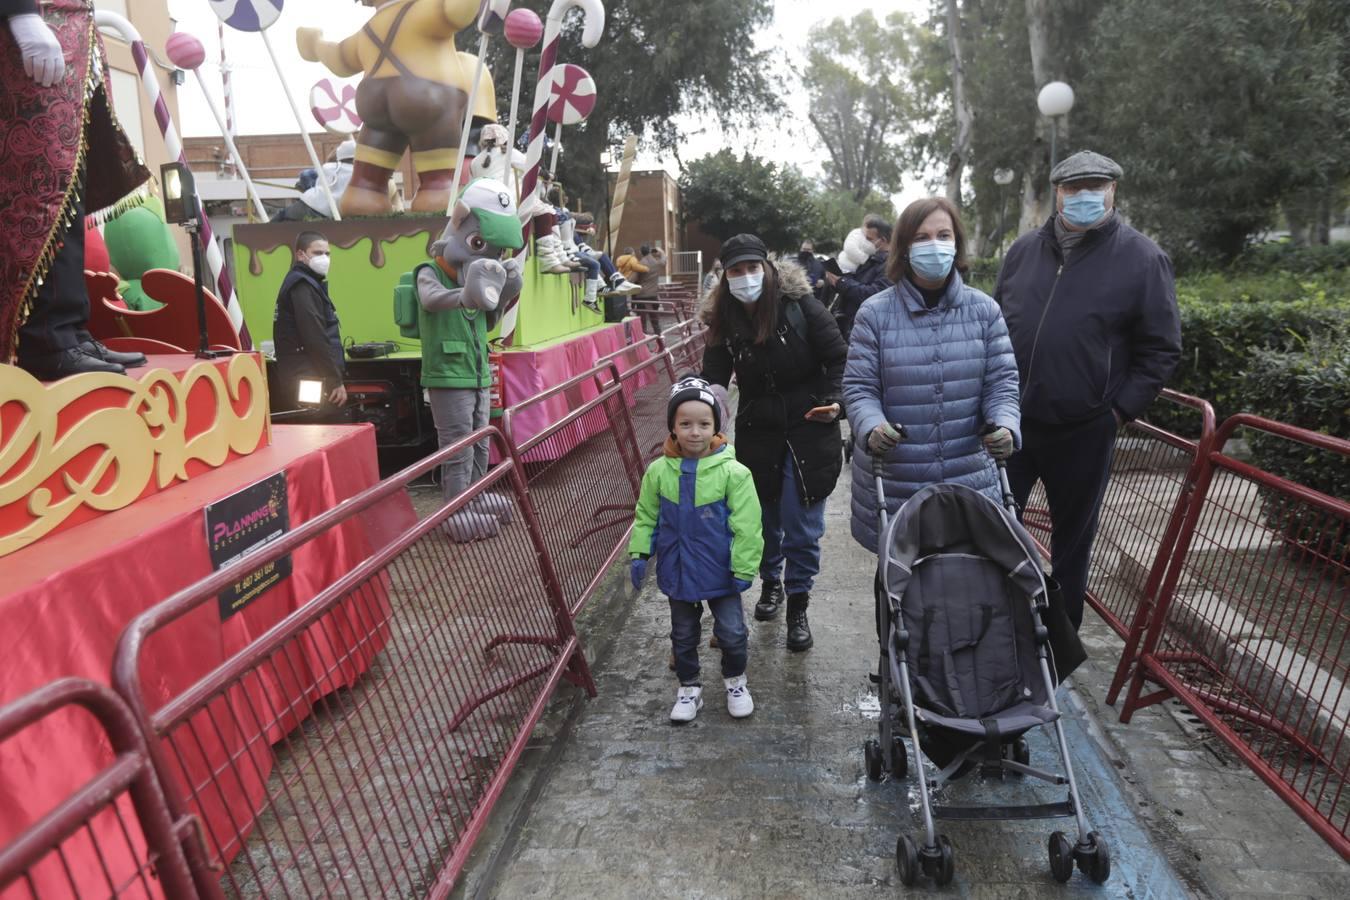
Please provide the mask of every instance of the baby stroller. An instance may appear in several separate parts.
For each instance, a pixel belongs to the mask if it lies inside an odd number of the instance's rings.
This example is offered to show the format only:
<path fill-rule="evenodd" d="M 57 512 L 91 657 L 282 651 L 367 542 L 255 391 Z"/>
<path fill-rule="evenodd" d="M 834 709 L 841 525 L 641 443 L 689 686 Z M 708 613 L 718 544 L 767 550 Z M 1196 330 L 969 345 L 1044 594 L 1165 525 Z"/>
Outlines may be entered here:
<path fill-rule="evenodd" d="M 863 745 L 868 777 L 879 781 L 884 770 L 902 779 L 910 768 L 900 728 L 914 746 L 924 828 L 922 845 L 906 834 L 897 839 L 896 856 L 901 882 L 909 887 L 923 874 L 944 886 L 954 878 L 954 854 L 949 838 L 936 832 L 934 820 L 1077 818 L 1077 841 L 1056 830 L 1049 838 L 1049 863 L 1053 877 L 1062 884 L 1070 879 L 1076 866 L 1099 885 L 1110 877 L 1110 853 L 1106 841 L 1085 821 L 1054 693 L 1053 661 L 1046 626 L 1049 592 L 1036 547 L 1015 517 L 1015 506 L 1003 464 L 999 463 L 1005 509 L 971 488 L 953 484 L 932 484 L 912 496 L 888 523 L 879 455 L 872 455 L 882 537 L 878 556 L 877 619 L 881 643 L 879 678 L 882 711 L 879 737 Z M 1018 774 L 1069 787 L 1065 801 L 1023 806 L 935 806 L 929 794 L 978 766 L 985 775 Z M 1025 734 L 1031 728 L 1053 725 L 1064 774 L 1033 769 Z M 941 769 L 936 778 L 926 779 L 919 752 Z"/>

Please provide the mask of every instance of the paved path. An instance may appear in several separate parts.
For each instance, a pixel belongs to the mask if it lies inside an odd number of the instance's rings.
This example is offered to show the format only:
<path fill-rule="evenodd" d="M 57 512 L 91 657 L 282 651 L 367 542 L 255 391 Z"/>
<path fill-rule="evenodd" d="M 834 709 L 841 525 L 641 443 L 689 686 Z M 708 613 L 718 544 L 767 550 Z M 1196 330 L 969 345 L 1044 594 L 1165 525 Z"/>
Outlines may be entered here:
<path fill-rule="evenodd" d="M 810 612 L 817 645 L 804 655 L 783 649 L 784 622 L 751 623 L 750 682 L 758 708 L 750 720 L 730 720 L 720 695 L 716 650 L 701 653 L 709 702 L 694 724 L 674 728 L 667 719 L 676 684 L 666 667 L 669 621 L 665 602 L 650 584 L 636 599 L 619 574 L 596 595 L 579 625 L 593 659 L 599 697 L 587 702 L 565 692 L 540 727 L 457 892 L 464 897 L 711 898 L 857 898 L 901 895 L 893 854 L 898 833 L 918 833 L 917 795 L 909 782 L 870 783 L 863 773 L 860 743 L 876 729 L 877 701 L 866 674 L 876 664 L 870 589 L 874 560 L 849 538 L 847 478 L 830 500 L 823 571 Z M 1250 880 L 1249 891 L 1279 892 L 1278 871 L 1238 872 L 1238 861 L 1258 870 L 1253 853 L 1280 852 L 1269 843 L 1254 851 L 1228 835 L 1220 804 L 1259 812 L 1253 832 L 1287 848 L 1291 833 L 1313 861 L 1310 870 L 1293 874 L 1303 896 L 1350 896 L 1342 864 L 1277 801 L 1263 795 L 1259 783 L 1238 766 L 1213 783 L 1220 796 L 1208 797 L 1196 783 L 1193 754 L 1206 752 L 1163 709 L 1142 714 L 1128 730 L 1098 708 L 1118 647 L 1094 618 L 1088 632 L 1097 659 L 1074 676 L 1079 687 L 1061 692 L 1071 747 L 1089 820 L 1113 845 L 1114 874 L 1101 889 L 1078 873 L 1066 887 L 1054 883 L 1047 870 L 1046 839 L 1052 829 L 1071 831 L 1071 820 L 945 824 L 956 851 L 956 880 L 946 893 L 964 897 L 1136 897 L 1230 896 L 1237 883 Z M 990 795 L 1013 802 L 1062 799 L 1063 789 L 971 778 L 949 788 L 948 800 L 973 802 Z M 1188 820 L 1171 812 L 1197 800 L 1198 791 L 1217 818 Z M 1054 760 L 1048 734 L 1033 736 L 1033 761 Z M 1140 776 L 1132 755 L 1131 740 L 1150 772 Z M 1228 880 L 1214 878 L 1213 867 L 1234 871 Z"/>

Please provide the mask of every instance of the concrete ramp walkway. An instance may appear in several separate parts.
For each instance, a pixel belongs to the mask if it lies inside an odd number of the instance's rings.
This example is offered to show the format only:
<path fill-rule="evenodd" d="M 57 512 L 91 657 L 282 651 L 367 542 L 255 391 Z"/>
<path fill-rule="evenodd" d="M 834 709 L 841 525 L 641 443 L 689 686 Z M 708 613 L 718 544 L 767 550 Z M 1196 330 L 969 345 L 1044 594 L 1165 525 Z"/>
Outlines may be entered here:
<path fill-rule="evenodd" d="M 824 567 L 810 610 L 816 647 L 800 655 L 784 650 L 784 622 L 751 623 L 749 682 L 757 705 L 752 718 L 732 721 L 725 709 L 716 650 L 706 649 L 711 620 L 705 617 L 704 680 L 707 704 L 694 724 L 674 728 L 667 719 L 677 685 L 667 668 L 669 617 L 665 601 L 650 583 L 636 598 L 626 582 L 626 568 L 594 598 L 578 628 L 586 637 L 600 696 L 589 702 L 564 693 L 536 737 L 456 893 L 464 897 L 707 898 L 866 898 L 902 895 L 893 852 L 899 833 L 919 834 L 918 797 L 911 781 L 868 782 L 863 771 L 861 742 L 875 733 L 879 705 L 868 677 L 876 658 L 871 592 L 874 559 L 849 538 L 847 474 L 829 502 Z M 956 878 L 945 894 L 964 897 L 1182 897 L 1205 893 L 1192 874 L 1179 870 L 1171 833 L 1150 822 L 1149 801 L 1136 793 L 1119 758 L 1081 696 L 1067 688 L 1059 694 L 1088 819 L 1111 843 L 1114 873 L 1102 888 L 1079 873 L 1063 887 L 1048 874 L 1047 837 L 1056 828 L 1073 834 L 1072 819 L 939 824 L 956 847 Z M 1018 804 L 1063 799 L 1067 791 L 1037 782 L 987 781 L 972 776 L 947 790 L 949 802 L 981 802 L 991 797 Z M 1051 768 L 1057 758 L 1047 731 L 1032 734 L 1032 761 Z M 1078 679 L 1109 679 L 1114 658 L 1088 664 Z M 758 590 L 746 595 L 747 619 Z M 927 879 L 911 890 L 935 891 Z"/>

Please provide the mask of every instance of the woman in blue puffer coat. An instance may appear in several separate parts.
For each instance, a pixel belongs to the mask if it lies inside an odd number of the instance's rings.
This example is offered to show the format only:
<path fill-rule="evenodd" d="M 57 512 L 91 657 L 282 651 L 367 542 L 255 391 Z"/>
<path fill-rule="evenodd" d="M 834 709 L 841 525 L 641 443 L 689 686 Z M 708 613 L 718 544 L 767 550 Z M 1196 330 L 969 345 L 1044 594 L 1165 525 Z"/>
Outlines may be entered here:
<path fill-rule="evenodd" d="M 966 241 L 959 214 L 947 198 L 935 197 L 914 201 L 903 211 L 893 231 L 887 275 L 896 285 L 866 299 L 855 318 L 843 383 L 847 417 L 862 452 L 853 453 L 852 536 L 874 553 L 878 547 L 877 499 L 870 454 L 884 454 L 883 476 L 888 511 L 894 513 L 913 493 L 934 482 L 955 482 L 981 491 L 1001 503 L 1001 488 L 994 460 L 1007 458 L 1020 443 L 1018 372 L 1003 316 L 992 298 L 964 283 Z M 902 439 L 892 423 L 905 428 Z M 986 424 L 996 426 L 987 435 Z"/>

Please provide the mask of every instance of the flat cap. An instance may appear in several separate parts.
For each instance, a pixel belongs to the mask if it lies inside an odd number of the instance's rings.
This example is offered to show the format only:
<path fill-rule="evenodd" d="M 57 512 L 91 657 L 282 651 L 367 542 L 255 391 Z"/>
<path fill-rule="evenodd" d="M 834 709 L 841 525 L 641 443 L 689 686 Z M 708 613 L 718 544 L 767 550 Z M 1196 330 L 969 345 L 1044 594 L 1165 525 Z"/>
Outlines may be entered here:
<path fill-rule="evenodd" d="M 1061 161 L 1053 168 L 1050 178 L 1053 185 L 1083 180 L 1096 179 L 1119 180 L 1123 173 L 1122 168 L 1113 160 L 1103 155 L 1086 150 L 1077 152 Z"/>
<path fill-rule="evenodd" d="M 727 239 L 721 246 L 719 256 L 724 268 L 728 269 L 740 262 L 751 260 L 767 261 L 768 249 L 761 239 L 755 235 L 742 233 Z"/>

